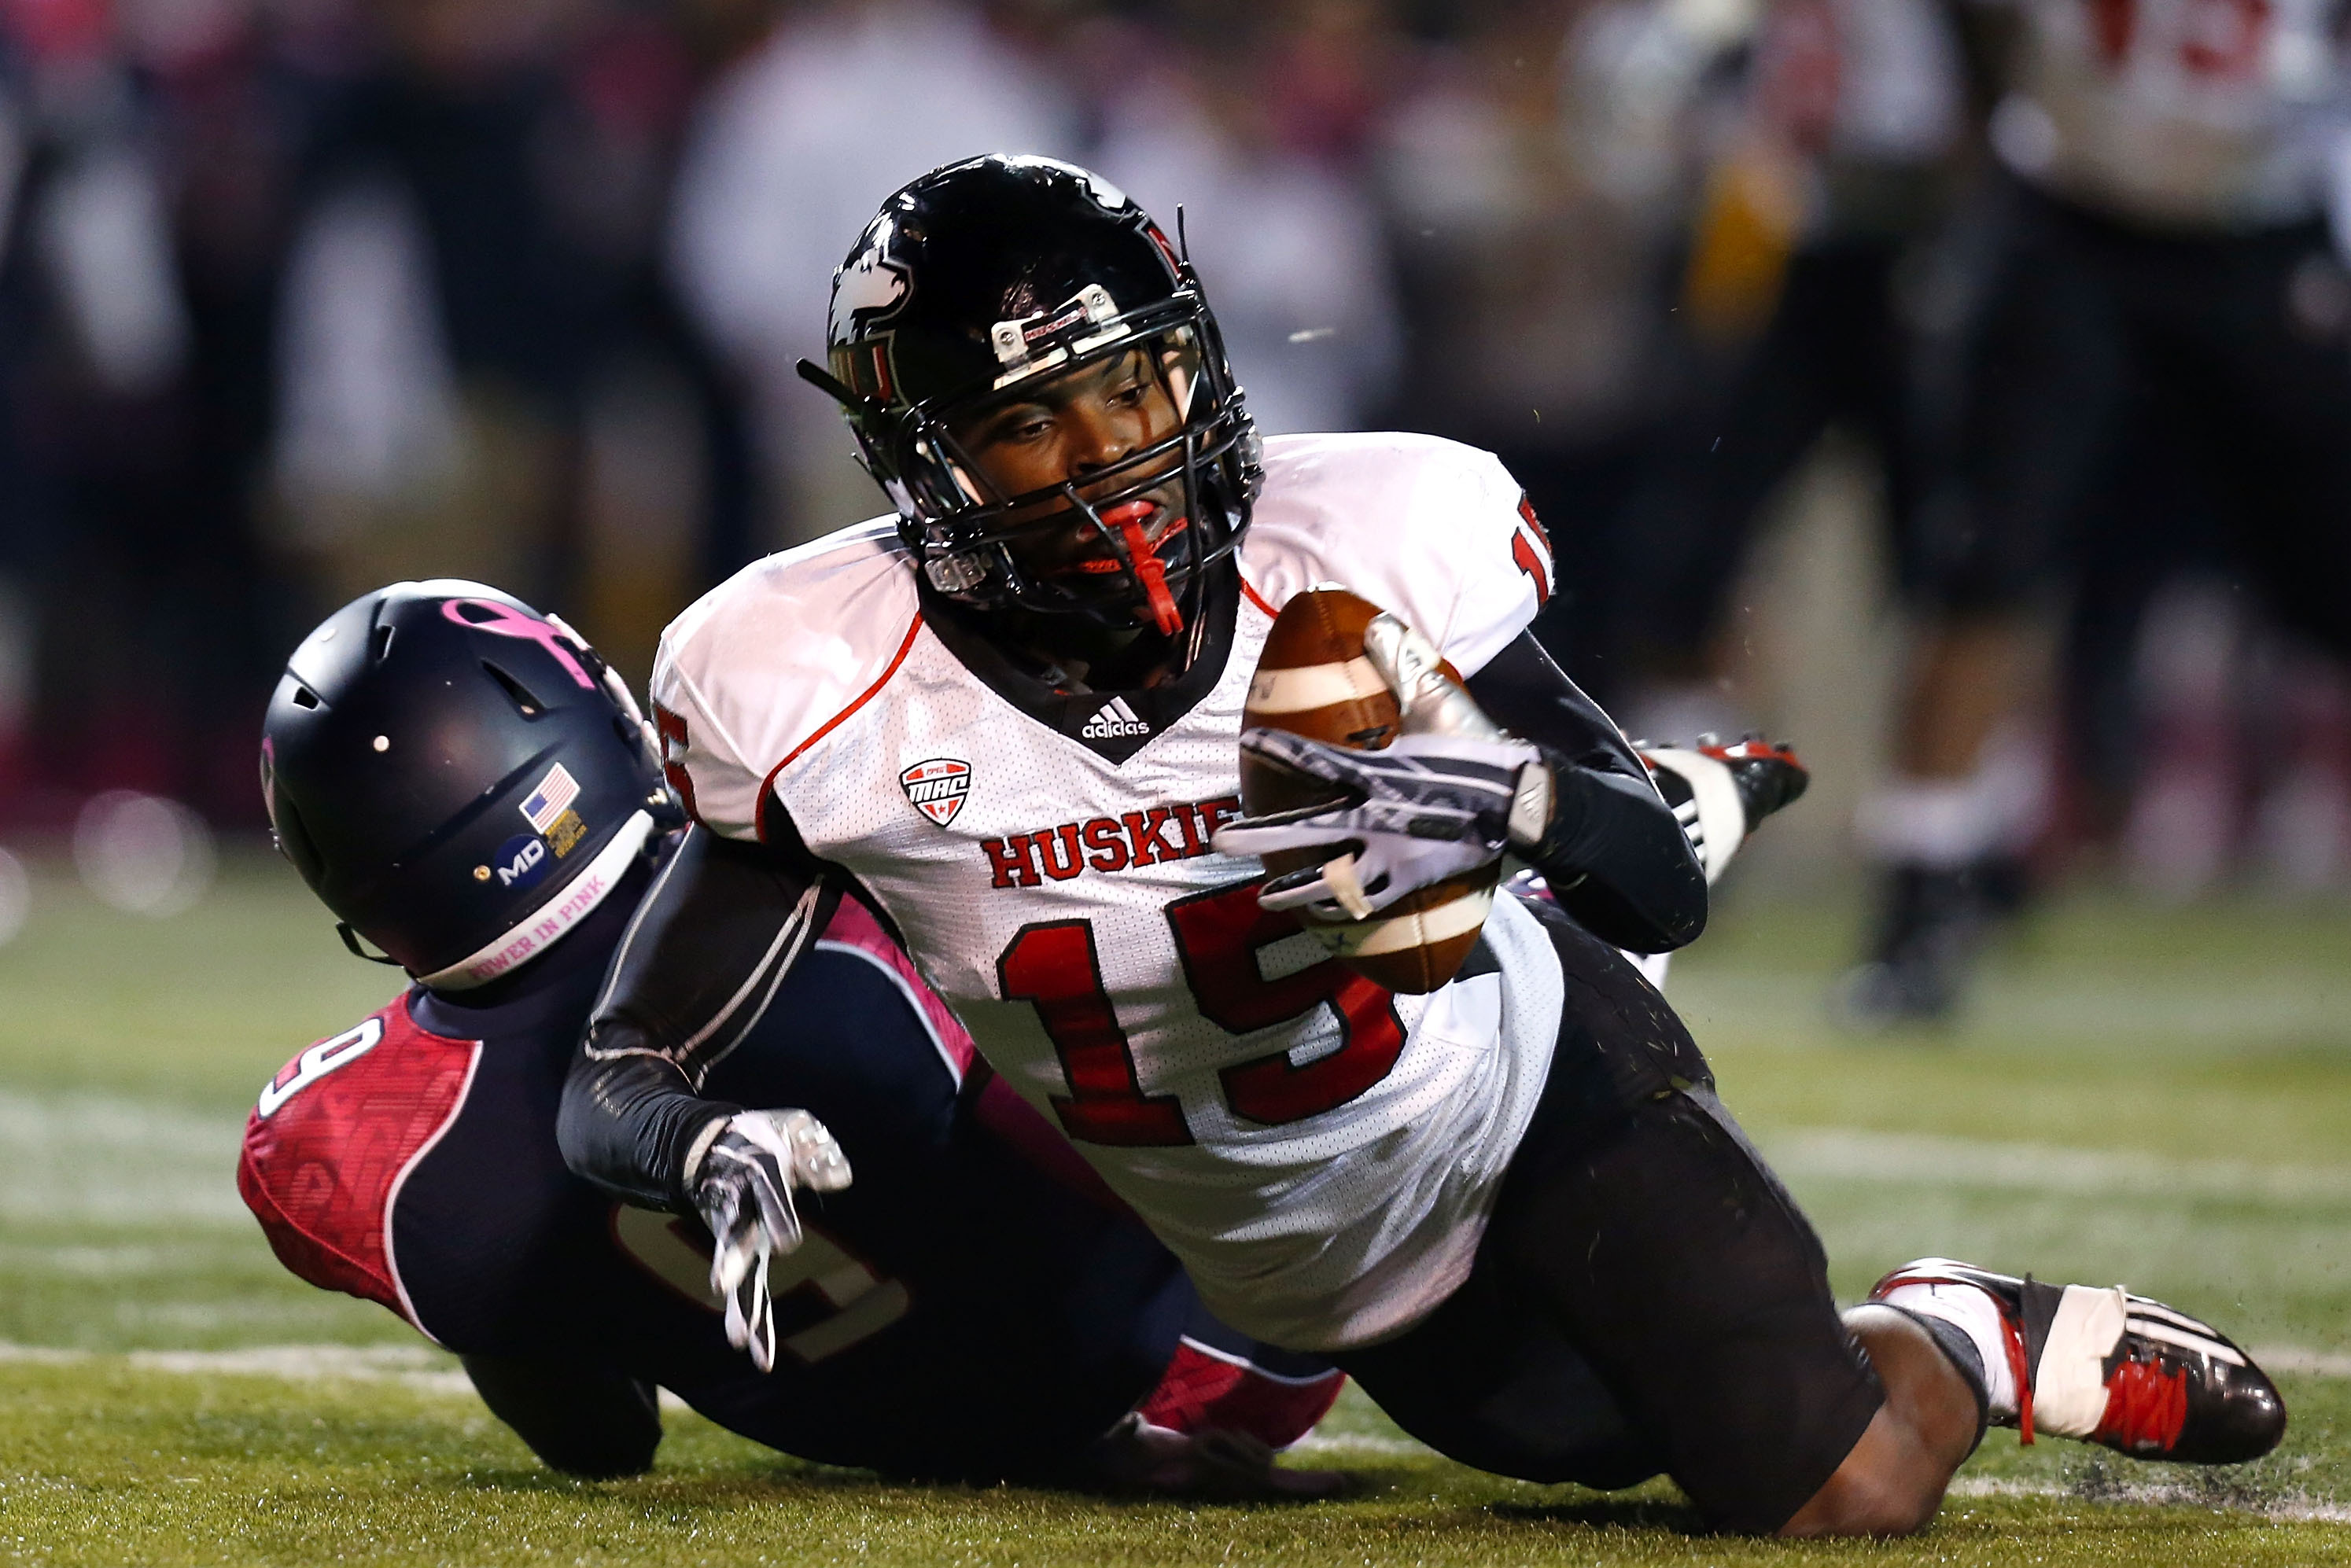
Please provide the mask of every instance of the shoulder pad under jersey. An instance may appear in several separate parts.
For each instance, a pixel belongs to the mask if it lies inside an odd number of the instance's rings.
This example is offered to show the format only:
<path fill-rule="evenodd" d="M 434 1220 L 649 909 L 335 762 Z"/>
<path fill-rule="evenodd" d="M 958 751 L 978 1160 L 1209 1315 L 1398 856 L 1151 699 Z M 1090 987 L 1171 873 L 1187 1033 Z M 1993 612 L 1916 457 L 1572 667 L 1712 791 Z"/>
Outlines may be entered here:
<path fill-rule="evenodd" d="M 1394 613 L 1434 642 L 1462 674 L 1473 674 L 1526 627 L 1553 590 L 1550 543 L 1519 485 L 1493 455 L 1442 438 L 1409 433 L 1278 436 L 1266 442 L 1266 481 L 1241 549 L 1241 571 L 1251 593 L 1272 613 L 1299 591 L 1336 581 Z"/>
<path fill-rule="evenodd" d="M 772 774 L 862 704 L 895 670 L 922 623 L 913 570 L 890 519 L 853 527 L 754 563 L 706 594 L 672 622 L 662 637 L 651 686 L 668 776 L 696 819 L 725 837 L 760 837 L 759 808 Z"/>

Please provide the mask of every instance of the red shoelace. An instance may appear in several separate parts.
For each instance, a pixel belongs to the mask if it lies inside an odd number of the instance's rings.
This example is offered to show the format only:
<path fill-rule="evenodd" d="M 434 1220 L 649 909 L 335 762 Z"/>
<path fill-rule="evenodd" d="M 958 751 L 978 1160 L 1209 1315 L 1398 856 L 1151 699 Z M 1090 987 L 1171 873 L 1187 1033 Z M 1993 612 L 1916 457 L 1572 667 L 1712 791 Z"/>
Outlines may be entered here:
<path fill-rule="evenodd" d="M 2107 1381 L 2108 1401 L 2094 1439 L 2128 1452 L 2168 1452 L 2176 1443 L 2186 1420 L 2188 1406 L 2188 1377 L 2185 1370 L 2166 1371 L 2158 1363 L 2130 1361 L 2121 1364 Z"/>

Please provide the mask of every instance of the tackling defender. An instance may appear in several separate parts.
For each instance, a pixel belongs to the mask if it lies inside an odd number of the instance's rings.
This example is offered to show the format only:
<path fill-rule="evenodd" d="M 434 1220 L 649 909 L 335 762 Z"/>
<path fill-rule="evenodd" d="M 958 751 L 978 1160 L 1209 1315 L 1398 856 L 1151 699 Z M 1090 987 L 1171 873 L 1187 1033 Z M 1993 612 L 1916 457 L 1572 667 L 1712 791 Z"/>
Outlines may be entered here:
<path fill-rule="evenodd" d="M 379 1301 L 453 1351 L 488 1405 L 551 1467 L 593 1477 L 644 1470 L 662 1435 L 652 1390 L 666 1386 L 721 1426 L 797 1456 L 913 1477 L 1010 1478 L 1255 1497 L 1320 1494 L 1333 1478 L 1271 1468 L 1269 1450 L 1302 1437 L 1335 1398 L 1342 1376 L 1324 1364 L 1259 1348 L 1203 1313 L 1176 1264 L 1000 1082 L 862 908 L 841 904 L 785 983 L 720 1020 L 709 1089 L 755 1107 L 741 1124 L 799 1150 L 796 1186 L 760 1195 L 799 1245 L 762 1270 L 758 1371 L 730 1346 L 706 1235 L 696 1223 L 616 1205 L 565 1170 L 553 1134 L 563 1075 L 610 956 L 672 848 L 676 811 L 627 690 L 562 623 L 477 583 L 404 583 L 361 597 L 320 625 L 293 654 L 266 720 L 263 784 L 282 849 L 343 925 L 405 966 L 416 982 L 383 1010 L 302 1052 L 265 1089 L 248 1124 L 238 1185 L 284 1263 L 310 1282 Z"/>
<path fill-rule="evenodd" d="M 829 370 L 803 371 L 839 400 L 897 514 L 752 565 L 687 612 L 666 632 L 653 687 L 670 774 L 700 822 L 621 953 L 567 1086 L 559 1134 L 573 1168 L 636 1202 L 724 1216 L 747 1149 L 705 1043 L 734 995 L 771 984 L 844 893 L 878 910 L 1005 1080 L 1061 1126 L 1177 1255 L 1217 1312 L 1263 1339 L 1332 1355 L 1405 1427 L 1458 1458 L 1520 1478 L 1617 1486 L 1665 1470 L 1723 1528 L 1801 1534 L 1904 1531 L 1925 1522 L 1988 1419 L 2028 1420 L 2142 1454 L 2207 1459 L 2266 1452 L 2283 1427 L 2274 1388 L 2210 1328 L 2116 1291 L 2063 1291 L 1943 1264 L 1839 1321 L 1813 1234 L 1714 1095 L 1707 1065 L 1678 1020 L 1617 951 L 1666 952 L 1703 928 L 1706 881 L 1681 827 L 1613 724 L 1546 660 L 1525 628 L 1552 588 L 1548 540 L 1496 461 L 1452 443 L 1402 435 L 1256 437 L 1191 267 L 1144 214 L 1095 175 L 1044 159 L 987 157 L 937 170 L 891 197 L 836 277 Z M 1242 706 L 1272 617 L 1293 592 L 1339 580 L 1425 634 L 1513 740 L 1412 736 L 1384 752 L 1346 752 L 1240 727 Z M 1307 840 L 1344 854 L 1373 909 L 1513 852 L 1547 879 L 1558 910 L 1500 896 L 1459 977 L 1427 997 L 1393 996 L 1321 955 L 1245 856 Z M 1302 828 L 1236 821 L 1240 748 L 1348 782 L 1353 800 Z M 721 1242 L 770 1254 L 789 1245 L 747 1216 Z"/>

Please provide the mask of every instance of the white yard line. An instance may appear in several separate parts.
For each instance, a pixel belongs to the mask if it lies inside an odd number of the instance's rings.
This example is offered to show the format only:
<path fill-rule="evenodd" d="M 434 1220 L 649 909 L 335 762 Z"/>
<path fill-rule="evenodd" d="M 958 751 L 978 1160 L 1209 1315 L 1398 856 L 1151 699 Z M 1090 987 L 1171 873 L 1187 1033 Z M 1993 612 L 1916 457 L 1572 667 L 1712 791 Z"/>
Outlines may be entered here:
<path fill-rule="evenodd" d="M 83 1093 L 34 1093 L 0 1090 L 0 1219 L 44 1222 L 247 1222 L 246 1213 L 235 1188 L 235 1172 L 242 1133 L 242 1117 L 195 1113 L 171 1103 Z"/>
<path fill-rule="evenodd" d="M 2051 1482 L 2025 1481 L 1994 1478 L 1961 1477 L 1951 1484 L 1948 1495 L 1954 1498 L 1997 1497 L 2064 1499 L 2104 1504 L 2199 1508 L 2217 1512 L 2244 1512 L 2280 1521 L 2351 1523 L 2351 1505 L 2314 1499 L 2304 1494 L 2288 1494 L 2267 1500 L 2252 1500 L 2219 1496 L 2177 1483 L 2102 1484 L 2094 1490 Z"/>
<path fill-rule="evenodd" d="M 2322 1377 L 2351 1377 L 2351 1354 L 2316 1351 L 2293 1346 L 2255 1346 L 2252 1351 L 2254 1360 L 2267 1372 Z"/>
<path fill-rule="evenodd" d="M 169 1102 L 78 1092 L 49 1093 L 0 1089 L 0 1220 L 106 1223 L 207 1220 L 241 1224 L 248 1219 L 233 1185 L 242 1117 L 196 1112 Z M 2152 1153 L 1987 1141 L 1831 1125 L 1787 1127 L 1760 1136 L 1773 1164 L 1792 1178 L 2038 1192 L 2158 1201 L 2186 1198 L 2351 1206 L 2351 1165 L 2275 1165 L 2252 1161 L 2173 1158 Z"/>
<path fill-rule="evenodd" d="M 1825 1179 L 2135 1198 L 2158 1202 L 2191 1198 L 2351 1205 L 2351 1166 L 2291 1166 L 2226 1160 L 2177 1159 L 2152 1154 L 1986 1141 L 1831 1126 L 1785 1128 L 1757 1135 L 1773 1166 L 1793 1180 Z"/>
<path fill-rule="evenodd" d="M 427 1393 L 471 1394 L 470 1383 L 446 1354 L 422 1345 L 353 1346 L 334 1344 L 290 1344 L 211 1351 L 152 1350 L 123 1353 L 119 1359 L 136 1368 L 170 1374 L 265 1376 L 297 1382 L 340 1380 L 390 1382 Z M 100 1359 L 99 1353 L 0 1343 L 0 1363 L 68 1364 Z"/>
<path fill-rule="evenodd" d="M 2343 998 L 2340 989 L 2301 969 L 2229 980 L 2205 972 L 2123 981 L 2070 967 L 2036 979 L 1993 976 L 1970 1009 L 1961 1038 L 1970 1043 L 2028 1040 L 2127 1045 L 2135 1053 L 2152 1050 L 2208 1055 L 2215 1040 L 2255 1045 L 2341 1039 Z M 1716 1036 L 1810 1043 L 1819 1040 L 1823 977 L 1801 973 L 1711 969 L 1693 965 L 1675 968 L 1670 994 L 1702 1044 Z"/>
<path fill-rule="evenodd" d="M 1373 1434 L 1323 1433 L 1317 1428 L 1283 1451 L 1294 1455 L 1303 1454 L 1338 1456 L 1427 1457 L 1435 1451 L 1412 1438 Z"/>

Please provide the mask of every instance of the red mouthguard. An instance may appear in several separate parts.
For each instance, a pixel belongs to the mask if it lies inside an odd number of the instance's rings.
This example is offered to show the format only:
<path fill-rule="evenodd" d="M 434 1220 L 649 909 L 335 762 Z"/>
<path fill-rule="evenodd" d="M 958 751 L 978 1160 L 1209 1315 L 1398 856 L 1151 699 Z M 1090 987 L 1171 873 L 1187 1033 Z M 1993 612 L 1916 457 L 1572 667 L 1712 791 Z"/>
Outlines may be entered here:
<path fill-rule="evenodd" d="M 1170 637 L 1181 629 L 1183 621 L 1165 580 L 1165 569 L 1156 553 L 1156 548 L 1144 534 L 1144 521 L 1159 509 L 1157 503 L 1138 498 L 1105 509 L 1100 514 L 1103 524 L 1118 528 L 1124 541 L 1134 575 L 1144 591 L 1158 632 Z M 1178 518 L 1161 537 L 1171 538 L 1186 525 L 1186 519 Z"/>

